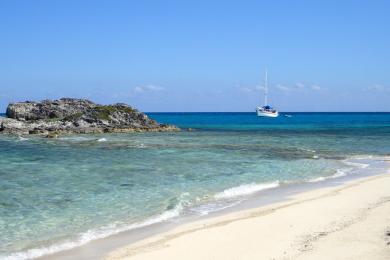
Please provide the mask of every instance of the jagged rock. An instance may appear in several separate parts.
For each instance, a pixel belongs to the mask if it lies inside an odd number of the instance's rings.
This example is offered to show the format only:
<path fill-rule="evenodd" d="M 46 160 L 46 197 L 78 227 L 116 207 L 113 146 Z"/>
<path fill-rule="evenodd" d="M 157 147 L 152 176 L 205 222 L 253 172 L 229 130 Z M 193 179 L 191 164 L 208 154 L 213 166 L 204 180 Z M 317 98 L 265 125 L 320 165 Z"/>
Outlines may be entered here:
<path fill-rule="evenodd" d="M 9 104 L 6 113 L 7 117 L 12 118 L 19 120 L 24 120 L 29 121 L 34 120 L 54 118 L 63 118 L 77 114 L 82 114 L 94 108 L 98 105 L 88 100 L 83 99 L 61 98 L 63 99 L 53 101 L 49 100 L 45 100 L 38 102 L 29 101 L 17 103 Z"/>
<path fill-rule="evenodd" d="M 60 133 L 92 133 L 115 132 L 156 131 L 175 131 L 179 130 L 177 127 L 158 123 L 143 113 L 125 104 L 121 103 L 110 105 L 100 105 L 84 99 L 63 98 L 59 100 L 45 100 L 38 102 L 29 101 L 9 104 L 6 114 L 8 118 L 0 118 L 0 133 L 23 134 L 41 134 L 49 136 L 49 133 L 55 132 L 57 136 Z"/>

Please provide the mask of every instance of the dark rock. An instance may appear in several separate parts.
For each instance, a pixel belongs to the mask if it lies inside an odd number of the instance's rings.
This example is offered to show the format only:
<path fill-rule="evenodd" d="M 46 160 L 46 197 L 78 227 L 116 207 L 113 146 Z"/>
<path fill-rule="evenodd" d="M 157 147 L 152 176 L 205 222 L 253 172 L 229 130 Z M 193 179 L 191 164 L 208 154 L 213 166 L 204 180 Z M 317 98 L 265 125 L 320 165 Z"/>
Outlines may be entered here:
<path fill-rule="evenodd" d="M 50 138 L 58 138 L 58 133 L 54 132 L 49 132 L 49 134 L 45 137 Z"/>
<path fill-rule="evenodd" d="M 29 101 L 9 104 L 6 114 L 8 118 L 0 118 L 0 133 L 31 134 L 44 134 L 48 136 L 54 131 L 57 135 L 63 133 L 87 133 L 153 131 L 175 131 L 179 130 L 177 127 L 158 123 L 143 113 L 134 108 L 123 103 L 119 103 L 112 105 L 99 105 L 85 99 L 63 98 L 59 100 L 44 100 L 40 102 Z"/>
<path fill-rule="evenodd" d="M 120 186 L 125 187 L 129 186 L 133 186 L 134 185 L 127 183 L 123 183 L 125 184 L 120 184 Z"/>

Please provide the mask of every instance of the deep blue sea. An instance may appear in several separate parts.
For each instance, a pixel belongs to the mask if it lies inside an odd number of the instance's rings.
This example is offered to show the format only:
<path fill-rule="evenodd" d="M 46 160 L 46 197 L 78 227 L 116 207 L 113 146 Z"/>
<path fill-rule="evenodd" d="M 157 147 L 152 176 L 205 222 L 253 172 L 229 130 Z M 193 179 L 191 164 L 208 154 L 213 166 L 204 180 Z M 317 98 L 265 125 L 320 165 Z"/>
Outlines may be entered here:
<path fill-rule="evenodd" d="M 71 135 L 53 139 L 34 137 L 0 136 L 0 258 L 11 259 L 22 259 L 35 257 L 82 245 L 94 239 L 105 237 L 120 232 L 174 219 L 187 214 L 205 215 L 241 201 L 250 195 L 265 189 L 271 189 L 303 182 L 316 182 L 356 174 L 356 170 L 370 167 L 368 160 L 390 156 L 390 113 L 287 113 L 292 117 L 260 118 L 253 113 L 147 113 L 150 117 L 160 122 L 174 124 L 182 128 L 182 132 L 84 135 Z"/>

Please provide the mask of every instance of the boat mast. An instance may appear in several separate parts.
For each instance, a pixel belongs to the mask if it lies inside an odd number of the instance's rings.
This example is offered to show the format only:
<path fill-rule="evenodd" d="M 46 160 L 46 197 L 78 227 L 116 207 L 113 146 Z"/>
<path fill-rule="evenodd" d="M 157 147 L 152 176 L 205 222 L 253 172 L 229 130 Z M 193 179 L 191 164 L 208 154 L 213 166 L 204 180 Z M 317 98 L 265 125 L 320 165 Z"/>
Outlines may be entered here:
<path fill-rule="evenodd" d="M 268 85 L 267 72 L 267 68 L 265 71 L 265 80 L 264 95 L 264 106 L 267 106 L 268 100 L 267 96 L 268 94 Z"/>

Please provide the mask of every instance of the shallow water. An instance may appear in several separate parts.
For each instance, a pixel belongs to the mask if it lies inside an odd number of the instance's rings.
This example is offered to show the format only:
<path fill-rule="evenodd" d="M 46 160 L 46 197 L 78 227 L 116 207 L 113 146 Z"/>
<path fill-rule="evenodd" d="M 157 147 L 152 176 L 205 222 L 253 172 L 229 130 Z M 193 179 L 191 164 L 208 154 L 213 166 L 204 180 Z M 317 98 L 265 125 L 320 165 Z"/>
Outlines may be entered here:
<path fill-rule="evenodd" d="M 24 137 L 0 136 L 0 257 L 19 258 L 34 257 L 80 245 L 94 239 L 134 228 L 168 220 L 190 212 L 202 215 L 239 202 L 243 198 L 258 191 L 301 182 L 315 182 L 352 174 L 369 165 L 349 162 L 349 158 L 369 158 L 373 156 L 385 156 L 390 154 L 390 113 L 293 113 L 291 118 L 264 119 L 256 117 L 254 113 L 149 113 L 151 117 L 161 122 L 175 124 L 181 127 L 195 130 L 176 133 L 154 133 L 83 135 L 66 136 L 58 139 L 47 139 L 36 137 Z"/>

